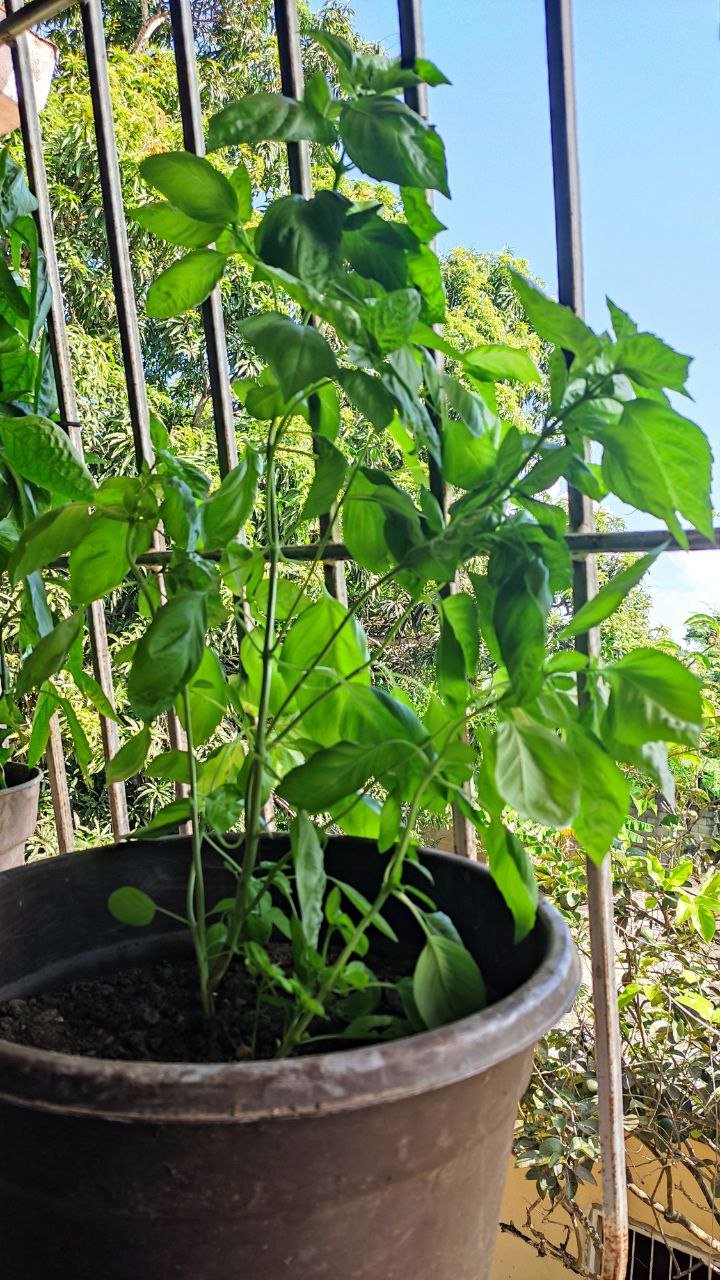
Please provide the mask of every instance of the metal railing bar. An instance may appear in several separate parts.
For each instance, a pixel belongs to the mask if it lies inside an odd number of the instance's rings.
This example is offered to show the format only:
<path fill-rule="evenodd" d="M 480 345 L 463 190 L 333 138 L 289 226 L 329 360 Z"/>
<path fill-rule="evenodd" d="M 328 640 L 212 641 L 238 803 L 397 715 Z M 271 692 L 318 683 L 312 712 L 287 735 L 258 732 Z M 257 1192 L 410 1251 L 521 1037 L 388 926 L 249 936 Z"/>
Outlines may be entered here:
<path fill-rule="evenodd" d="M 616 991 L 612 872 L 610 856 L 599 867 L 586 859 L 595 1023 L 595 1044 L 598 1086 L 598 1106 L 602 1185 L 603 1241 L 601 1280 L 623 1280 L 626 1274 L 628 1246 L 628 1217 L 623 1109 L 621 1043 Z M 572 28 L 572 0 L 545 0 L 547 53 L 556 232 L 559 301 L 583 315 L 583 272 Z M 596 557 L 590 555 L 573 563 L 573 609 L 577 612 L 597 591 Z M 593 503 L 570 486 L 568 496 L 571 531 L 592 536 L 594 524 Z M 596 627 L 576 641 L 578 649 L 595 657 L 599 652 L 599 631 Z M 582 680 L 578 679 L 578 697 L 581 704 L 588 696 Z"/>
<path fill-rule="evenodd" d="M 422 57 L 424 52 L 424 41 L 422 0 L 397 0 L 401 58 L 404 66 L 412 66 L 417 57 Z M 452 805 L 452 811 L 454 848 L 456 853 L 476 860 L 479 854 L 477 835 L 472 824 L 457 805 Z M 449 491 L 443 479 L 441 471 L 433 457 L 428 458 L 428 478 L 430 491 L 438 502 L 443 513 L 447 515 L 449 503 Z M 427 86 L 423 84 L 407 87 L 404 91 L 405 104 L 426 120 L 430 117 Z M 443 355 L 439 352 L 428 352 L 440 372 L 443 368 Z M 439 437 L 442 433 L 442 422 L 433 413 L 433 421 Z M 442 594 L 451 594 L 455 588 L 455 584 L 446 584 L 442 589 Z M 471 782 L 463 785 L 471 800 Z M 434 202 L 432 192 L 426 194 L 431 207 Z"/>
<path fill-rule="evenodd" d="M 40 242 L 45 256 L 47 279 L 51 294 L 51 307 L 48 323 L 59 408 L 71 441 L 81 455 L 83 451 L 81 430 L 71 423 L 77 422 L 78 410 L 67 333 L 56 247 L 30 53 L 26 38 L 20 37 L 13 43 L 12 56 L 29 186 L 38 200 L 36 215 Z M 51 723 L 52 750 L 48 759 L 48 771 L 61 767 L 62 775 L 55 778 L 51 794 L 59 799 L 59 810 L 55 813 L 59 844 L 64 852 L 73 847 L 74 841 L 71 807 L 57 712 Z M 114 692 L 104 610 L 101 602 L 96 602 L 88 609 L 88 624 L 95 677 L 113 706 Z M 109 807 L 114 835 L 118 839 L 129 831 L 125 786 L 120 782 L 109 787 Z M 100 724 L 105 761 L 109 760 L 119 749 L 119 737 L 116 724 L 101 715 Z M 7 0 L 6 10 L 12 14 L 15 0 Z"/>
<path fill-rule="evenodd" d="M 98 155 L 98 161 L 109 254 L 137 469 L 145 463 L 152 465 L 154 458 L 141 342 L 130 257 L 112 105 L 102 10 L 99 0 L 82 0 L 81 13 Z M 185 750 L 185 735 L 176 713 L 171 709 L 167 714 L 168 737 L 172 749 Z M 186 795 L 186 788 L 176 783 L 176 791 L 179 796 Z"/>
<path fill-rule="evenodd" d="M 0 22 L 0 44 L 7 44 L 33 27 L 43 24 L 78 4 L 81 0 L 29 0 L 26 4 L 19 6 L 8 4 L 4 6 L 8 16 Z"/>
<path fill-rule="evenodd" d="M 304 77 L 296 0 L 274 0 L 275 22 L 282 92 L 287 96 L 300 99 L 304 92 Z M 312 196 L 312 183 L 308 143 L 291 141 L 286 144 L 290 188 L 292 193 L 307 199 Z M 323 569 L 325 585 L 328 592 L 341 602 L 347 605 L 347 590 L 344 566 L 339 562 L 324 558 Z M 319 526 L 321 537 L 335 534 L 326 515 L 319 517 Z"/>
<path fill-rule="evenodd" d="M 217 286 L 202 307 L 202 315 L 206 344 L 208 371 L 220 471 L 222 477 L 237 464 L 238 458 L 230 380 L 226 333 L 220 290 Z M 205 146 L 192 14 L 189 0 L 170 0 L 170 15 L 185 149 L 199 156 L 205 156 Z"/>

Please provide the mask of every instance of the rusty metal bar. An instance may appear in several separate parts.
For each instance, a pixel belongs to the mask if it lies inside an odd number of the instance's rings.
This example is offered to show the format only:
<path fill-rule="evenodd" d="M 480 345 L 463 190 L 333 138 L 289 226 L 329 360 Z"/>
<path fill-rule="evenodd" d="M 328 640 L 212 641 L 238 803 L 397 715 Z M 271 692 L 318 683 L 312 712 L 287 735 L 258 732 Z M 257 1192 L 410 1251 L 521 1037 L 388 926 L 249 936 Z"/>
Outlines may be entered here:
<path fill-rule="evenodd" d="M 141 343 L 128 240 L 112 106 L 102 11 L 99 0 L 81 0 L 81 13 L 97 145 L 99 169 L 108 245 L 136 461 L 139 470 L 144 463 L 151 466 L 154 459 Z M 169 742 L 173 749 L 184 750 L 185 735 L 174 709 L 167 713 Z M 180 784 L 176 784 L 177 795 L 186 795 L 186 789 Z"/>
<path fill-rule="evenodd" d="M 417 58 L 424 55 L 424 42 L 422 8 L 422 0 L 399 0 L 397 5 L 402 63 L 406 66 L 412 66 Z M 479 856 L 477 834 L 472 824 L 457 805 L 452 805 L 452 812 L 454 849 L 457 854 L 475 859 Z M 446 517 L 449 504 L 449 492 L 435 459 L 430 457 L 428 461 L 429 488 Z M 404 91 L 404 99 L 407 105 L 425 120 L 429 119 L 428 86 L 422 85 L 408 86 Z M 443 357 L 439 351 L 430 354 L 441 372 L 443 367 Z M 442 423 L 436 418 L 434 424 L 439 436 L 442 431 Z M 452 583 L 443 588 L 443 594 L 449 594 L 455 589 Z M 472 783 L 466 783 L 465 787 L 471 799 Z M 433 204 L 433 193 L 427 192 L 428 200 Z"/>
<path fill-rule="evenodd" d="M 274 8 L 282 92 L 287 96 L 300 99 L 304 92 L 304 82 L 296 0 L 274 0 Z M 309 149 L 307 142 L 287 142 L 288 169 L 291 192 L 308 199 L 312 196 L 312 186 Z M 347 590 L 344 568 L 341 563 L 324 559 L 323 570 L 326 590 L 342 603 L 347 604 Z M 319 522 L 321 537 L 335 535 L 327 516 L 321 516 Z"/>
<path fill-rule="evenodd" d="M 220 471 L 222 477 L 237 464 L 238 457 L 229 373 L 226 335 L 220 290 L 217 286 L 201 308 L 206 343 L 208 372 Z M 188 0 L 170 0 L 170 15 L 179 92 L 179 98 L 185 149 L 199 156 L 204 156 L 205 148 L 191 6 Z"/>
<path fill-rule="evenodd" d="M 60 413 L 73 445 L 82 455 L 83 447 L 80 429 L 77 425 L 78 411 L 67 334 L 60 277 L 37 106 L 35 98 L 31 59 L 26 36 L 21 36 L 12 44 L 12 54 L 28 179 L 29 184 L 38 201 L 36 216 L 40 241 L 45 257 L 48 284 L 51 292 L 51 307 L 48 324 Z M 58 718 L 56 713 L 51 723 L 50 751 L 47 760 L 53 799 L 56 809 L 56 824 L 61 851 L 66 851 L 74 845 L 72 817 Z M 88 609 L 88 624 L 95 677 L 113 706 L 114 692 L 103 604 L 97 601 Z M 119 782 L 109 787 L 109 804 L 113 833 L 118 839 L 129 831 L 125 785 Z M 101 715 L 100 725 L 106 763 L 120 749 L 116 723 Z M 16 0 L 6 0 L 7 13 L 13 13 Z"/>
<path fill-rule="evenodd" d="M 628 1215 L 623 1110 L 621 1042 L 617 1002 L 611 859 L 608 855 L 599 867 L 586 859 L 593 986 L 603 1211 L 603 1248 L 601 1280 L 623 1280 L 626 1273 L 628 1246 Z M 545 0 L 548 74 L 555 206 L 559 300 L 580 315 L 584 314 L 583 271 L 572 30 L 572 0 Z M 590 555 L 582 561 L 574 560 L 573 607 L 576 612 L 597 592 L 596 558 Z M 568 491 L 570 528 L 583 536 L 593 532 L 594 514 L 592 502 L 570 486 Z M 599 630 L 594 628 L 575 642 L 581 651 L 596 657 L 599 651 Z M 577 692 L 581 704 L 588 696 L 580 679 Z"/>

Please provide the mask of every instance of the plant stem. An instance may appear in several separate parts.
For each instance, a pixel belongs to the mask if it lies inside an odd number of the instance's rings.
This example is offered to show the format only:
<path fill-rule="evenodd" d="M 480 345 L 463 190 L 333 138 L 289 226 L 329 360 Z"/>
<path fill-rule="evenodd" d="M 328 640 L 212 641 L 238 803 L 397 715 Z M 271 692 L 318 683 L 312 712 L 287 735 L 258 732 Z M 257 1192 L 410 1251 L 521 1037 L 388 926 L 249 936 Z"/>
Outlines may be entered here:
<path fill-rule="evenodd" d="M 197 764 L 194 750 L 190 700 L 188 690 L 186 686 L 182 693 L 186 724 L 187 753 L 190 781 L 190 795 L 192 826 L 192 859 L 187 885 L 187 915 L 198 966 L 202 1008 L 206 1017 L 212 1016 L 213 1010 L 212 992 L 209 983 L 208 960 L 206 937 L 206 907 L 204 873 L 202 858 L 202 848 L 204 831 L 199 812 L 197 777 Z"/>

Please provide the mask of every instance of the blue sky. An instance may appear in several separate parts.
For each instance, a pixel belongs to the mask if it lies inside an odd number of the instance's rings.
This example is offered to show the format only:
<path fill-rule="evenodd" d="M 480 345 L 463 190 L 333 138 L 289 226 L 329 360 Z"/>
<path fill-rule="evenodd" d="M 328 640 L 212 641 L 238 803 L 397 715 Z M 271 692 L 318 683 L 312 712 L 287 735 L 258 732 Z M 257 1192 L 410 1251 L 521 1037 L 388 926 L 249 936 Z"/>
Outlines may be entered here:
<path fill-rule="evenodd" d="M 709 434 L 716 458 L 720 458 L 720 410 L 715 389 L 720 359 L 720 49 L 718 0 L 575 0 L 575 33 L 587 319 L 596 328 L 606 327 L 605 294 L 610 296 L 639 322 L 694 358 L 689 386 L 695 402 L 677 405 Z M 440 199 L 438 212 L 448 227 L 439 247 L 462 244 L 485 251 L 508 247 L 529 260 L 532 270 L 555 289 L 554 227 L 542 0 L 425 0 L 426 51 L 453 83 L 431 92 L 431 113 L 447 145 L 452 203 Z M 666 622 L 680 639 L 683 619 L 695 609 L 720 606 L 720 552 L 665 555 L 650 578 L 655 620 Z M 355 0 L 356 23 L 364 36 L 382 40 L 390 53 L 399 52 L 394 0 Z M 625 512 L 633 527 L 649 527 L 650 519 Z M 714 502 L 720 508 L 720 467 L 715 466 Z"/>

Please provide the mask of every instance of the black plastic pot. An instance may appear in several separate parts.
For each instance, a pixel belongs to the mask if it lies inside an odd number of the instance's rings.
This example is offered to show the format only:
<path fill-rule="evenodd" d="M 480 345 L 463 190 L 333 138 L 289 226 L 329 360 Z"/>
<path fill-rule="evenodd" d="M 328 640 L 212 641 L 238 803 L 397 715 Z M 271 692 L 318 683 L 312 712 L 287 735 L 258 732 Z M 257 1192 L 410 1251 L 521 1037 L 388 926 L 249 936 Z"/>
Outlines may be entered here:
<path fill-rule="evenodd" d="M 486 870 L 465 860 L 431 851 L 424 857 L 434 876 L 436 901 L 449 912 L 475 956 L 497 1001 L 484 1011 L 447 1027 L 391 1043 L 279 1062 L 221 1065 L 121 1063 L 61 1055 L 0 1042 L 0 1244 L 3 1276 L 10 1280 L 452 1280 L 485 1280 L 489 1271 L 517 1104 L 528 1078 L 533 1044 L 569 1008 L 578 984 L 578 962 L 566 927 L 552 907 L 542 905 L 533 935 L 515 947 L 511 920 Z M 167 919 L 147 931 L 131 931 L 111 919 L 105 906 L 109 892 L 122 883 L 136 884 L 169 908 L 181 909 L 189 845 L 181 838 L 70 855 L 0 875 L 0 1000 L 45 988 L 60 980 L 177 948 L 180 936 Z M 373 846 L 351 839 L 329 845 L 331 871 L 371 894 L 383 865 Z M 223 869 L 209 865 L 210 901 L 228 890 Z M 408 942 L 417 941 L 405 911 L 389 916 Z"/>

